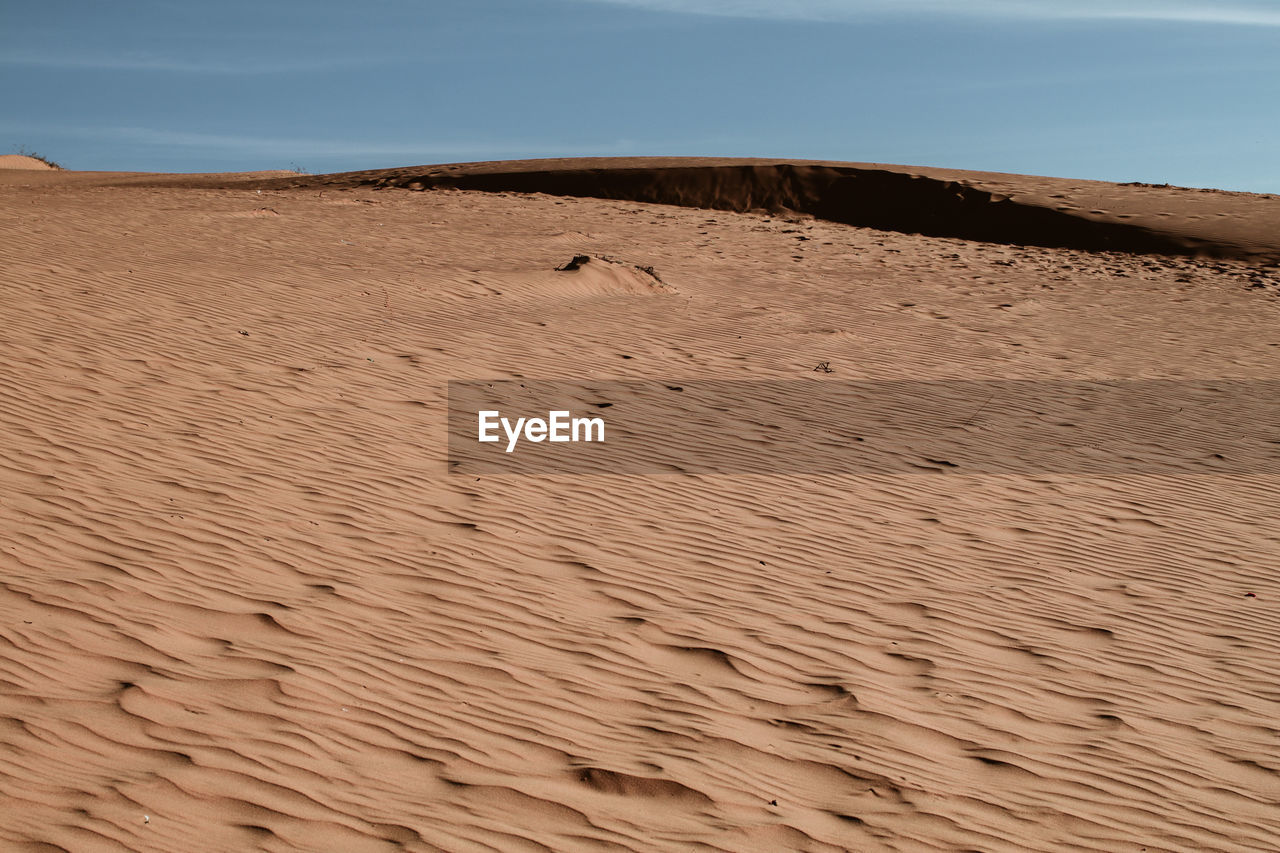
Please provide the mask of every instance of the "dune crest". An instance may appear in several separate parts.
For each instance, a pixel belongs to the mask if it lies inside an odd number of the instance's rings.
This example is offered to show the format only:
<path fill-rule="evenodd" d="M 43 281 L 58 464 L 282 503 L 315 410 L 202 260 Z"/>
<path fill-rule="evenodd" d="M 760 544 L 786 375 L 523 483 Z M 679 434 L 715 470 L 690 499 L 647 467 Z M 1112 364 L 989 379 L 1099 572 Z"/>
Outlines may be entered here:
<path fill-rule="evenodd" d="M 0 169 L 7 170 L 52 171 L 57 170 L 53 165 L 39 158 L 23 155 L 9 154 L 0 156 Z"/>
<path fill-rule="evenodd" d="M 461 164 L 337 174 L 280 182 L 275 185 L 310 186 L 365 186 L 419 190 L 443 188 L 612 199 L 741 212 L 799 213 L 854 226 L 997 243 L 1131 253 L 1193 255 L 1280 262 L 1280 198 L 1142 184 L 1119 184 L 914 167 L 810 161 L 778 161 L 720 158 L 581 158 Z M 1203 192 L 1214 193 L 1208 202 L 1197 194 Z"/>

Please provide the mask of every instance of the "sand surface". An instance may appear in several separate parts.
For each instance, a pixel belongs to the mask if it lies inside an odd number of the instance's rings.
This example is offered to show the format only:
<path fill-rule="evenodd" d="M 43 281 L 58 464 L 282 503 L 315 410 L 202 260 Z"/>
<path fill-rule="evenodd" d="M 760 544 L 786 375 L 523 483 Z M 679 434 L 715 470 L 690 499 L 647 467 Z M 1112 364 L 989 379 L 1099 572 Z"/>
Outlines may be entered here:
<path fill-rule="evenodd" d="M 9 154 L 0 156 L 0 170 L 24 170 L 47 171 L 56 171 L 55 167 L 43 160 L 38 158 L 24 155 Z"/>
<path fill-rule="evenodd" d="M 447 379 L 1270 379 L 1280 375 L 1280 274 L 1268 262 L 1280 200 L 1271 197 L 993 175 L 918 175 L 1075 216 L 1106 228 L 1136 222 L 1185 255 L 1135 254 L 901 233 L 760 208 L 750 196 L 777 172 L 659 180 L 692 203 L 713 186 L 743 211 L 569 196 L 550 178 L 543 194 L 428 188 L 433 169 L 310 178 L 5 172 L 0 192 L 0 815 L 3 850 L 888 851 L 1275 851 L 1280 833 L 1280 489 L 1276 476 L 1036 473 L 1037 447 L 1008 447 L 1028 463 L 1025 475 L 970 475 L 959 469 L 913 475 L 460 476 L 445 469 Z M 555 272 L 576 254 L 607 256 L 615 263 Z M 451 172 L 550 172 L 522 165 Z"/>

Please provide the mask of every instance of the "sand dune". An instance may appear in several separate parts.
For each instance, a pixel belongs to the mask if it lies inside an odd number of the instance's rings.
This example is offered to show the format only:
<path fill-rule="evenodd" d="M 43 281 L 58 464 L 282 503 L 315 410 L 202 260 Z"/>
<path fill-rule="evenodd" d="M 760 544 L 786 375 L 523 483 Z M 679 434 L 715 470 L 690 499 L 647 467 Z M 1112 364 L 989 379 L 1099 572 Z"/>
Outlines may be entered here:
<path fill-rule="evenodd" d="M 55 167 L 43 160 L 38 158 L 24 155 L 8 154 L 10 155 L 0 155 L 0 169 L 7 170 L 17 170 L 54 171 Z"/>
<path fill-rule="evenodd" d="M 575 197 L 649 186 L 633 174 L 599 175 L 600 163 L 466 167 L 300 178 L 5 173 L 0 192 L 0 272 L 5 352 L 0 374 L 0 843 L 11 850 L 1274 851 L 1280 834 L 1280 527 L 1275 476 L 1036 473 L 1037 447 L 1008 447 L 1029 466 L 1024 474 L 575 476 L 449 475 L 445 460 L 447 380 L 1274 379 L 1280 367 L 1280 274 L 1262 264 L 1277 199 L 1009 176 L 969 177 L 957 200 L 923 211 L 955 229 L 976 205 L 1026 212 L 1060 191 L 1081 228 L 1046 247 L 859 227 L 794 206 L 864 172 L 720 166 L 680 175 L 651 173 L 656 199 Z M 918 183 L 934 199 L 952 177 L 894 170 L 876 193 Z M 1074 243 L 1103 235 L 1132 251 L 1090 252 Z M 1038 229 L 1066 221 L 1028 213 Z"/>
<path fill-rule="evenodd" d="M 516 192 L 627 200 L 744 212 L 754 210 L 807 213 L 834 222 L 908 233 L 1048 247 L 1280 260 L 1280 202 L 1269 196 L 1135 184 L 1120 184 L 874 164 L 710 158 L 603 158 L 459 164 L 343 174 L 277 182 L 278 186 L 366 186 L 423 189 L 441 187 L 498 192 Z"/>

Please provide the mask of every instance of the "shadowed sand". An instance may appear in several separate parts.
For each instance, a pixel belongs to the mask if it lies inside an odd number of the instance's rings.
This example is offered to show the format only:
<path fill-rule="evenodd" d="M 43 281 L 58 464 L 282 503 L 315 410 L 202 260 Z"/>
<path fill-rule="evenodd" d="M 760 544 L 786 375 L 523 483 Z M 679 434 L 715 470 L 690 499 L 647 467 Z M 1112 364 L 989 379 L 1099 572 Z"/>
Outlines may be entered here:
<path fill-rule="evenodd" d="M 1276 260 L 1280 255 L 1280 200 L 1271 196 L 1135 184 L 1122 185 L 1016 175 L 853 163 L 699 158 L 602 158 L 476 163 L 352 173 L 281 181 L 282 186 L 366 186 L 423 189 L 443 187 L 494 192 L 506 191 L 638 201 L 743 212 L 754 210 L 810 214 L 834 222 L 908 233 L 1037 246 L 1147 253 L 1191 254 Z"/>
<path fill-rule="evenodd" d="M 1268 262 L 1279 200 L 1264 196 L 863 165 L 676 161 L 608 168 L 602 160 L 428 167 L 331 176 L 123 174 L 4 170 L 1 180 L 0 295 L 0 814 L 0 848 L 16 850 L 237 850 L 1266 851 L 1280 838 L 1280 527 L 1275 476 L 1034 473 L 1045 447 L 1008 446 L 1029 474 L 601 476 L 450 476 L 445 462 L 448 379 L 849 380 L 884 379 L 1272 379 L 1280 374 L 1280 274 Z"/>

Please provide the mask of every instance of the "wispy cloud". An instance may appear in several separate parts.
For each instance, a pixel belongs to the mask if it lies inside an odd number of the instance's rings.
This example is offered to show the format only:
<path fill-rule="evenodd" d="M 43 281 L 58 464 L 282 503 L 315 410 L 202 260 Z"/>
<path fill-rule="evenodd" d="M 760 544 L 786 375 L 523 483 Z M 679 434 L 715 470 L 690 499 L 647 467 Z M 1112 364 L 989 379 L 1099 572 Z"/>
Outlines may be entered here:
<path fill-rule="evenodd" d="M 463 141 L 426 144 L 416 142 L 263 137 L 186 132 L 138 127 L 115 127 L 93 131 L 100 136 L 107 136 L 136 143 L 168 147 L 185 147 L 228 152 L 307 157 L 350 156 L 425 157 L 450 155 L 462 151 L 474 152 L 481 155 L 498 154 L 514 150 L 532 150 L 552 156 L 572 150 L 567 146 L 543 143 L 492 141 L 473 142 Z"/>
<path fill-rule="evenodd" d="M 15 66 L 50 70 L 125 71 L 228 75 L 244 75 L 324 71 L 373 64 L 377 59 L 338 57 L 298 60 L 246 57 L 205 59 L 140 53 L 112 54 L 63 54 L 26 50 L 9 50 L 0 53 L 0 66 Z"/>
<path fill-rule="evenodd" d="M 712 16 L 833 22 L 861 20 L 871 17 L 904 16 L 926 13 L 959 17 L 976 17 L 1033 20 L 1154 21 L 1280 27 L 1280 3 L 1275 0 L 1229 0 L 1225 2 L 1206 2 L 1202 0 L 962 0 L 774 0 L 586 0 L 590 2 L 622 5 L 659 11 Z"/>
<path fill-rule="evenodd" d="M 526 156 L 573 156 L 582 154 L 584 145 L 542 140 L 485 139 L 481 140 L 446 140 L 429 143 L 399 140 L 337 139 L 298 138 L 192 132 L 140 126 L 113 126 L 91 127 L 12 125 L 0 121 L 0 132 L 21 133 L 37 132 L 46 137 L 59 137 L 129 144 L 133 146 L 185 150 L 197 155 L 301 159 L 338 158 L 348 159 L 391 158 L 399 160 L 422 158 L 419 162 L 427 162 L 434 158 L 461 156 L 497 157 L 519 152 Z M 605 144 L 598 153 L 605 154 L 612 150 L 633 147 L 628 140 Z"/>

